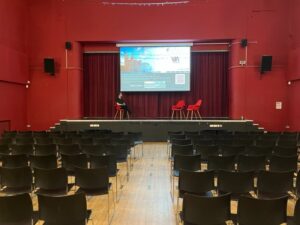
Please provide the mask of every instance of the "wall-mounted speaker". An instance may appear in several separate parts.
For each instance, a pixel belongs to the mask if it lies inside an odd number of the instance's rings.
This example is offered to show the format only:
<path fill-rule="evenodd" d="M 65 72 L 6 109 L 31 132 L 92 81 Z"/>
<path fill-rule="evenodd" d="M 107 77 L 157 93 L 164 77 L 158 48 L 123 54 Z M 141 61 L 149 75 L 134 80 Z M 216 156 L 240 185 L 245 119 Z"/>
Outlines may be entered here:
<path fill-rule="evenodd" d="M 65 49 L 70 50 L 72 49 L 72 43 L 70 41 L 66 41 L 68 42 L 65 42 Z"/>
<path fill-rule="evenodd" d="M 246 39 L 241 39 L 240 45 L 242 46 L 240 47 L 244 47 L 243 48 L 247 46 L 248 44 L 248 40 Z"/>
<path fill-rule="evenodd" d="M 54 75 L 55 73 L 55 62 L 53 58 L 44 58 L 44 71 L 45 73 L 49 73 L 50 75 Z"/>
<path fill-rule="evenodd" d="M 271 71 L 272 69 L 272 56 L 267 55 L 263 55 L 265 56 L 262 56 L 261 63 L 261 69 L 260 71 L 262 74 L 266 72 L 267 71 Z"/>

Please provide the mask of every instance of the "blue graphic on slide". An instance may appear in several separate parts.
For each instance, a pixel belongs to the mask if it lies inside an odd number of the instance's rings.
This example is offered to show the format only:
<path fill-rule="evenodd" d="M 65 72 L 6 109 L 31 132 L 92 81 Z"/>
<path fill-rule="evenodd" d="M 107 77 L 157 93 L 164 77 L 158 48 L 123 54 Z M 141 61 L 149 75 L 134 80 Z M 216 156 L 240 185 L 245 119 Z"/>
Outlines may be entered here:
<path fill-rule="evenodd" d="M 121 91 L 190 91 L 190 47 L 121 47 L 120 52 L 121 78 Z"/>

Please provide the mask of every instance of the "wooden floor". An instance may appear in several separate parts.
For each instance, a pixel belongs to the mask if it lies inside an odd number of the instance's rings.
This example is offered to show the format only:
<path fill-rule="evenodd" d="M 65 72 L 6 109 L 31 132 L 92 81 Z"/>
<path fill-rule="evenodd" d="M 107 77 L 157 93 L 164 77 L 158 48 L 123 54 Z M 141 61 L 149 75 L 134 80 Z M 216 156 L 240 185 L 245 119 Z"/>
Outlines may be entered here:
<path fill-rule="evenodd" d="M 144 143 L 144 154 L 141 158 L 141 146 L 138 146 L 136 152 L 139 157 L 133 161 L 133 167 L 130 173 L 129 181 L 127 183 L 126 174 L 126 164 L 120 166 L 120 176 L 118 182 L 118 200 L 114 210 L 113 199 L 113 195 L 115 195 L 115 178 L 111 178 L 113 193 L 110 194 L 110 219 L 111 225 L 176 225 L 176 219 L 175 215 L 176 209 L 176 201 L 172 202 L 170 191 L 170 164 L 166 152 L 167 147 L 165 143 Z M 91 197 L 87 197 L 88 209 L 93 210 L 87 225 L 99 225 L 108 224 L 107 215 L 107 207 L 108 205 L 107 196 L 95 196 Z M 291 215 L 293 211 L 295 200 L 289 200 L 288 210 L 288 214 Z M 236 213 L 236 203 L 232 202 L 232 213 Z M 37 208 L 37 201 L 34 199 L 34 207 Z M 40 225 L 44 223 L 40 221 L 36 224 Z M 70 193 L 74 192 L 74 188 Z"/>

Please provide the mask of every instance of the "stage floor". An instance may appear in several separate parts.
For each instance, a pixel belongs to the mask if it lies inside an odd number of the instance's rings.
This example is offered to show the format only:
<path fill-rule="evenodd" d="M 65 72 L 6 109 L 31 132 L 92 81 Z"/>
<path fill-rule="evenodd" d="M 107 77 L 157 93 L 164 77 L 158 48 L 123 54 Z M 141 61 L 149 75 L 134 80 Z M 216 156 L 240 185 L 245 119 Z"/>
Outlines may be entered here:
<path fill-rule="evenodd" d="M 190 131 L 213 130 L 243 131 L 256 131 L 259 129 L 257 125 L 253 124 L 253 120 L 211 120 L 213 119 L 205 120 L 168 120 L 164 119 L 146 120 L 139 120 L 135 119 L 125 120 L 103 120 L 93 119 L 71 120 L 66 119 L 60 121 L 60 123 L 56 125 L 55 130 L 67 131 L 80 130 L 86 130 L 109 129 L 113 131 L 134 132 L 142 132 L 145 141 L 165 141 L 167 138 L 168 131 Z"/>

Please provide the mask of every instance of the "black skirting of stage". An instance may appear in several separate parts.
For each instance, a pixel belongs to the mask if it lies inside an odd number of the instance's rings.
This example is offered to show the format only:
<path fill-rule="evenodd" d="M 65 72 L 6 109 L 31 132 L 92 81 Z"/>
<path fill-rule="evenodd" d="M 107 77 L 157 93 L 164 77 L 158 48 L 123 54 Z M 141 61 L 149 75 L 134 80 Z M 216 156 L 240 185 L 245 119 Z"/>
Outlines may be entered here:
<path fill-rule="evenodd" d="M 59 124 L 56 125 L 55 130 L 67 131 L 94 130 L 109 129 L 113 131 L 120 132 L 120 131 L 127 132 L 143 132 L 143 141 L 163 141 L 167 140 L 167 135 L 168 131 L 190 131 L 213 130 L 243 131 L 245 132 L 250 131 L 259 131 L 258 125 L 254 124 L 252 120 L 95 120 L 84 119 L 82 120 L 61 120 Z"/>

